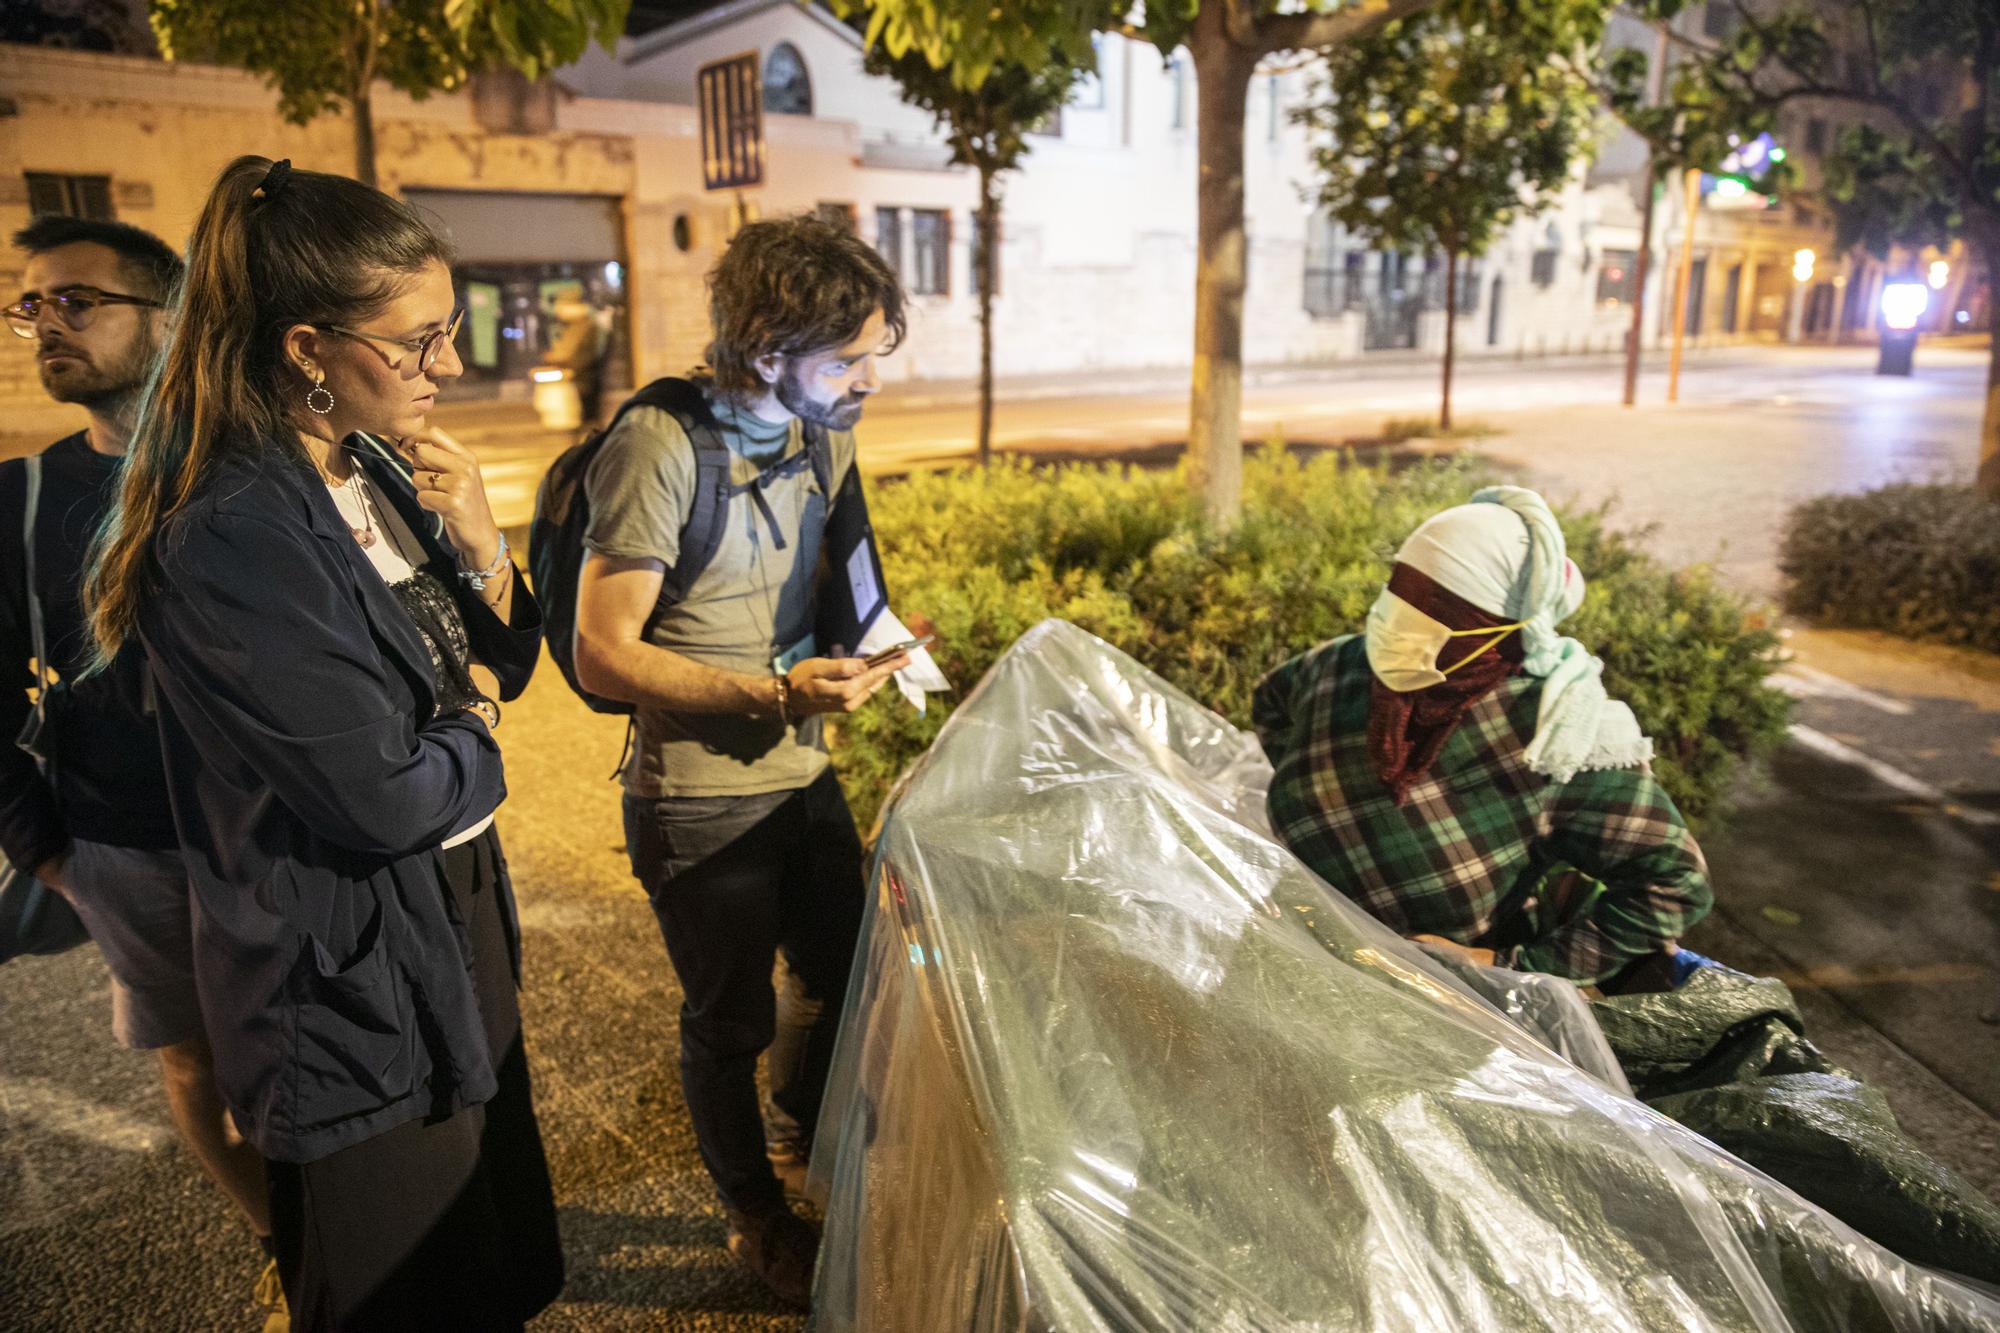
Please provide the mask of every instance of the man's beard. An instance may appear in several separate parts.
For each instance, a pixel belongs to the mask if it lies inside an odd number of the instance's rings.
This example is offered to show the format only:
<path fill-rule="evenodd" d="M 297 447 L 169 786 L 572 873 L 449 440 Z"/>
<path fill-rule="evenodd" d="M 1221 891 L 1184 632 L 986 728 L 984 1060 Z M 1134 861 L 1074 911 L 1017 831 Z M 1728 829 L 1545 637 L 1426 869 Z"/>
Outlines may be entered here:
<path fill-rule="evenodd" d="M 811 398 L 795 373 L 789 370 L 777 383 L 775 392 L 781 405 L 804 421 L 832 430 L 850 430 L 861 417 L 865 403 L 865 395 L 849 393 L 829 404 L 819 403 Z"/>
<path fill-rule="evenodd" d="M 142 388 L 153 350 L 146 339 L 135 339 L 113 363 L 109 369 L 101 369 L 80 350 L 64 349 L 77 358 L 53 374 L 48 362 L 38 360 L 37 369 L 42 385 L 51 398 L 59 402 L 76 404 L 94 413 L 112 415 L 120 413 L 135 399 Z"/>

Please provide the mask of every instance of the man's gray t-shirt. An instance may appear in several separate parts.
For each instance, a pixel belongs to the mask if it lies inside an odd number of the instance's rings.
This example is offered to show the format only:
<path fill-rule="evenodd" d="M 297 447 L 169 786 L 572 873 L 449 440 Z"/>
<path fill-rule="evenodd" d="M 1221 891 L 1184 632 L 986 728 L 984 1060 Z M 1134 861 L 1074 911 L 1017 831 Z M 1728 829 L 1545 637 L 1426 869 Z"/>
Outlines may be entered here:
<path fill-rule="evenodd" d="M 802 465 L 763 487 L 767 515 L 747 491 L 729 500 L 720 547 L 685 598 L 668 608 L 648 633 L 648 642 L 709 666 L 757 675 L 772 674 L 773 658 L 813 631 L 813 594 L 830 497 L 824 495 L 811 467 Z M 637 711 L 637 743 L 624 771 L 625 790 L 638 797 L 747 795 L 800 788 L 814 781 L 829 765 L 819 716 L 792 725 L 746 715 L 678 713 L 642 706 Z M 642 406 L 626 413 L 593 459 L 584 484 L 591 508 L 586 549 L 609 558 L 655 558 L 670 567 L 679 560 L 679 538 L 690 513 L 697 474 L 693 445 L 676 420 L 664 410 Z M 715 413 L 733 457 L 733 482 L 744 484 L 806 448 L 800 421 L 774 425 L 718 402 Z M 852 433 L 830 431 L 832 485 L 836 494 L 856 455 Z M 817 645 L 816 655 L 826 655 L 832 645 Z"/>

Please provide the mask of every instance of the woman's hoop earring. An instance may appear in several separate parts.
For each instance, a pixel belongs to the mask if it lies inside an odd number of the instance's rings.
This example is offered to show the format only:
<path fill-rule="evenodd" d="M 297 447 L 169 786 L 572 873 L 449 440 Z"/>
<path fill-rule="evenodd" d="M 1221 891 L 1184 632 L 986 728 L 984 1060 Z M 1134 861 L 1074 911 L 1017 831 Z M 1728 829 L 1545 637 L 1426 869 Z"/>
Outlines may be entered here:
<path fill-rule="evenodd" d="M 323 416 L 331 412 L 335 404 L 335 399 L 322 380 L 316 383 L 303 400 L 310 411 Z"/>

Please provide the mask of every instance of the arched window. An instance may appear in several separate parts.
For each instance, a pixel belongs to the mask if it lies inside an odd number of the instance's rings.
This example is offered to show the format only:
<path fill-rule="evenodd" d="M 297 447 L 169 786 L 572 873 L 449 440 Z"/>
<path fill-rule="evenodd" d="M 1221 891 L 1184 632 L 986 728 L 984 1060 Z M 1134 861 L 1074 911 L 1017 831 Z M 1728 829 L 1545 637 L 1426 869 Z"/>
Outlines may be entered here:
<path fill-rule="evenodd" d="M 810 78 L 802 56 L 790 42 L 781 42 L 772 48 L 764 62 L 764 109 L 769 113 L 810 116 L 813 112 Z"/>

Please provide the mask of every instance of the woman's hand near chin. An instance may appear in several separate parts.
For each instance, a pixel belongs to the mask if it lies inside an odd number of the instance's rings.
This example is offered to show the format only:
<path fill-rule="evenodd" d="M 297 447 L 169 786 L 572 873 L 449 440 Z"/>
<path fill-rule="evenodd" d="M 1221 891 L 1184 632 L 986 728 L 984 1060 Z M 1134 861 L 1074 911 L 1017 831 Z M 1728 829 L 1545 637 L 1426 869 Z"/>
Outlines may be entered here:
<path fill-rule="evenodd" d="M 398 446 L 414 467 L 415 488 L 420 506 L 440 516 L 449 539 L 468 568 L 483 569 L 492 563 L 499 553 L 501 537 L 488 501 L 478 460 L 471 450 L 434 425 L 402 439 Z"/>

